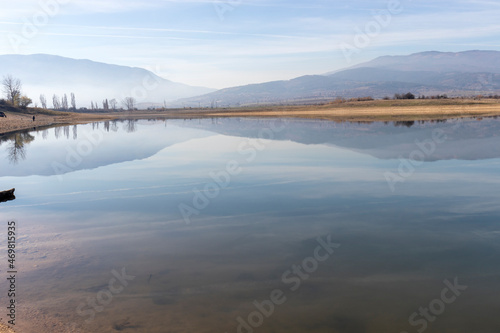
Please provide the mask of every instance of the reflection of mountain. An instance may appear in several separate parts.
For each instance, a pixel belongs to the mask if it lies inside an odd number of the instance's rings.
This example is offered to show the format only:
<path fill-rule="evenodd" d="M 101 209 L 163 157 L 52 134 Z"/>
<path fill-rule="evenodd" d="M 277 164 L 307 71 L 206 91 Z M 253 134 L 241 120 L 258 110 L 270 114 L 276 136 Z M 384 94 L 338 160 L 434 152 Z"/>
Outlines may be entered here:
<path fill-rule="evenodd" d="M 2 176 L 25 176 L 34 175 L 47 176 L 70 173 L 74 171 L 92 169 L 112 164 L 149 158 L 165 148 L 192 139 L 206 137 L 212 134 L 205 131 L 199 130 L 182 129 L 165 122 L 160 123 L 147 121 L 127 120 L 76 126 L 58 127 L 35 132 L 25 132 L 7 136 L 0 136 L 0 168 Z M 17 164 L 12 163 L 12 146 L 20 142 L 17 138 L 31 138 L 29 146 L 24 144 L 21 151 L 17 150 Z"/>
<path fill-rule="evenodd" d="M 408 158 L 413 151 L 419 150 L 417 142 L 430 141 L 435 130 L 442 130 L 446 135 L 446 141 L 435 145 L 435 151 L 425 156 L 426 161 L 448 160 L 452 159 L 469 160 L 500 158 L 500 120 L 492 119 L 438 122 L 368 123 L 338 123 L 326 121 L 302 120 L 292 120 L 244 119 L 210 119 L 191 121 L 174 121 L 162 122 L 136 121 L 108 122 L 99 124 L 65 127 L 58 127 L 40 132 L 22 133 L 12 136 L 0 138 L 0 168 L 3 176 L 18 176 L 37 175 L 46 176 L 69 173 L 74 171 L 98 168 L 103 166 L 152 157 L 162 150 L 175 144 L 210 136 L 215 133 L 238 137 L 259 138 L 259 133 L 264 133 L 264 139 L 269 137 L 269 128 L 283 128 L 283 130 L 273 133 L 274 139 L 291 141 L 303 144 L 316 144 L 329 145 L 373 156 L 380 159 L 389 159 Z M 17 147 L 16 156 L 17 164 L 12 163 L 12 147 Z"/>
<path fill-rule="evenodd" d="M 433 131 L 437 129 L 442 130 L 446 135 L 445 142 L 437 144 L 434 152 L 425 156 L 426 161 L 448 160 L 452 159 L 469 160 L 500 158 L 500 120 L 490 118 L 480 121 L 474 120 L 454 121 L 382 123 L 339 123 L 323 121 L 293 120 L 220 119 L 215 122 L 204 122 L 196 127 L 227 135 L 257 138 L 262 130 L 273 126 L 280 127 L 284 124 L 285 130 L 273 134 L 276 140 L 289 140 L 304 144 L 327 144 L 371 155 L 377 158 L 386 159 L 408 158 L 411 152 L 419 149 L 417 143 L 432 139 Z"/>

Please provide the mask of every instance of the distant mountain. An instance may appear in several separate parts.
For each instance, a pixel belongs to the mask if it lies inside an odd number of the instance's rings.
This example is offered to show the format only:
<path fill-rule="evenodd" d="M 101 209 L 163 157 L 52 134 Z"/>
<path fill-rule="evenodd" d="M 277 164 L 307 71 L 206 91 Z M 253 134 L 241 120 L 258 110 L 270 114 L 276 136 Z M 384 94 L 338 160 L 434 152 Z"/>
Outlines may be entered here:
<path fill-rule="evenodd" d="M 233 106 L 257 104 L 300 103 L 316 102 L 329 100 L 339 97 L 347 98 L 369 96 L 376 98 L 391 97 L 396 93 L 405 93 L 410 91 L 418 95 L 426 95 L 447 94 L 451 96 L 469 96 L 481 94 L 500 94 L 500 51 L 467 51 L 458 53 L 428 52 L 419 53 L 406 56 L 386 56 L 342 70 L 321 75 L 299 77 L 293 80 L 264 83 L 225 89 L 205 95 L 181 100 L 177 103 L 186 106 L 210 106 L 216 104 L 220 106 Z"/>
<path fill-rule="evenodd" d="M 23 86 L 23 91 L 39 104 L 38 98 L 40 94 L 45 94 L 48 101 L 48 106 L 52 106 L 52 97 L 55 93 L 60 97 L 65 94 L 75 93 L 78 107 L 89 107 L 91 100 L 100 104 L 105 99 L 115 99 L 119 102 L 129 96 L 135 97 L 139 103 L 150 104 L 160 104 L 181 98 L 186 98 L 212 92 L 216 90 L 202 87 L 194 87 L 166 80 L 145 69 L 114 65 L 85 60 L 80 60 L 50 55 L 39 54 L 35 55 L 0 55 L 0 77 L 10 74 L 21 79 Z"/>
<path fill-rule="evenodd" d="M 385 56 L 379 57 L 371 61 L 351 67 L 350 69 L 359 68 L 375 68 L 402 71 L 419 71 L 442 72 L 459 72 L 480 73 L 478 72 L 500 73 L 500 51 L 482 51 L 476 50 L 474 51 L 467 51 L 455 53 L 451 52 L 438 52 L 434 51 L 417 53 L 406 56 Z M 334 74 L 335 72 L 326 74 Z"/>

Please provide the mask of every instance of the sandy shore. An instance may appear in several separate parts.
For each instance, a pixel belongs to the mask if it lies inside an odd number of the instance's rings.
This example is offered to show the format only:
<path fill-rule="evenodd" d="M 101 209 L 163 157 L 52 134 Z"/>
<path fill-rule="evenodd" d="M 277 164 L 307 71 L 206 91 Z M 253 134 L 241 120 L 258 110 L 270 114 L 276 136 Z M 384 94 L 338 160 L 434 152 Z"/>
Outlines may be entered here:
<path fill-rule="evenodd" d="M 4 323 L 0 322 L 0 333 L 14 333 L 16 332 L 11 329 L 6 325 Z"/>

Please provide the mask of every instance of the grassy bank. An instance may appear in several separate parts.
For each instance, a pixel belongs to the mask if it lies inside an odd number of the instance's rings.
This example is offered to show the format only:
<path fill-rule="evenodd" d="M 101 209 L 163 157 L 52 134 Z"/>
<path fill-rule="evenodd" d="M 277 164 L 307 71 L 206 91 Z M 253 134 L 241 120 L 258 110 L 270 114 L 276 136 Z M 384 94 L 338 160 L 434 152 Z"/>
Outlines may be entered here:
<path fill-rule="evenodd" d="M 321 105 L 293 106 L 268 106 L 235 108 L 201 109 L 188 108 L 180 109 L 169 109 L 162 111 L 138 111 L 123 113 L 118 112 L 113 114 L 118 117 L 139 118 L 151 117 L 180 118 L 242 117 L 281 117 L 330 120 L 335 121 L 409 121 L 477 117 L 500 116 L 500 100 L 446 99 L 442 100 L 380 100 L 356 102 L 333 103 Z"/>

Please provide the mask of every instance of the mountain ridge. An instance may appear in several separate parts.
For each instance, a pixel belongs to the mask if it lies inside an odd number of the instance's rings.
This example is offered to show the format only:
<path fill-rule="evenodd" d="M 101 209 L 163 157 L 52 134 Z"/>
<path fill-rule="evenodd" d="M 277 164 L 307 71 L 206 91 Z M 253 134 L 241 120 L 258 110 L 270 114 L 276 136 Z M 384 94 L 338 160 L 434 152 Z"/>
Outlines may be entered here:
<path fill-rule="evenodd" d="M 349 67 L 343 70 L 365 67 L 384 68 L 388 69 L 390 68 L 404 71 L 427 70 L 442 72 L 455 72 L 458 70 L 461 72 L 487 72 L 500 73 L 500 52 L 491 50 L 470 50 L 459 52 L 450 52 L 428 51 L 410 54 L 406 56 L 402 55 L 388 55 L 379 57 L 367 62 Z M 430 64 L 436 66 L 436 68 L 429 68 Z M 412 65 L 412 68 L 407 67 Z"/>
<path fill-rule="evenodd" d="M 76 93 L 79 106 L 89 106 L 91 101 L 98 103 L 105 99 L 115 99 L 119 102 L 126 97 L 132 96 L 140 103 L 163 104 L 164 101 L 171 101 L 181 98 L 191 97 L 215 91 L 215 89 L 191 86 L 167 80 L 144 68 L 109 64 L 86 59 L 75 59 L 55 55 L 43 54 L 21 55 L 9 54 L 11 55 L 0 55 L 0 76 L 11 75 L 22 80 L 23 90 L 36 101 L 40 94 L 44 94 L 50 103 L 54 94 L 60 97 L 64 94 Z"/>
<path fill-rule="evenodd" d="M 108 64 L 87 59 L 74 59 L 50 54 L 16 55 L 0 55 L 0 75 L 12 74 L 22 80 L 25 92 L 36 102 L 40 94 L 45 94 L 50 108 L 53 94 L 60 98 L 65 94 L 76 93 L 78 107 L 87 106 L 92 102 L 100 103 L 105 99 L 116 99 L 119 104 L 127 96 L 133 96 L 142 108 L 151 106 L 188 107 L 211 107 L 244 106 L 267 104 L 306 104 L 327 102 L 339 98 L 353 98 L 370 96 L 374 98 L 390 97 L 397 93 L 411 92 L 417 95 L 428 95 L 469 96 L 500 93 L 500 51 L 471 50 L 460 52 L 449 52 L 429 51 L 404 55 L 394 55 L 382 56 L 361 64 L 321 75 L 307 75 L 287 80 L 280 80 L 227 88 L 219 90 L 202 87 L 193 87 L 165 79 L 144 68 Z"/>
<path fill-rule="evenodd" d="M 181 100 L 176 103 L 186 106 L 202 105 L 207 106 L 215 103 L 220 106 L 241 106 L 257 104 L 299 103 L 323 102 L 337 98 L 351 98 L 369 96 L 376 98 L 392 97 L 396 93 L 405 93 L 410 91 L 417 95 L 429 95 L 472 96 L 484 94 L 498 94 L 500 90 L 500 51 L 489 51 L 473 50 L 455 53 L 451 52 L 428 51 L 404 56 L 383 56 L 367 62 L 322 75 L 304 76 L 292 79 L 223 89 L 206 95 Z"/>

